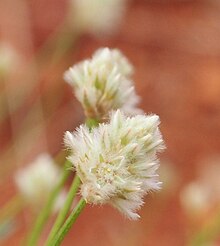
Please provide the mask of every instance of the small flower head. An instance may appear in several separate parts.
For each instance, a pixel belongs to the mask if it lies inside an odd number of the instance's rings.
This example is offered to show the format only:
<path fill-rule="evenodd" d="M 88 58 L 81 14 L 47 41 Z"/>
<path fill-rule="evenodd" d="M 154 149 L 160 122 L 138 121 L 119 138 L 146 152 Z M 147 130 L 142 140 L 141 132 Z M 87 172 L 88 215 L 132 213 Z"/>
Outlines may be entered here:
<path fill-rule="evenodd" d="M 44 154 L 39 155 L 35 161 L 26 167 L 21 170 L 18 171 L 15 176 L 15 182 L 19 190 L 23 195 L 26 199 L 34 203 L 41 203 L 47 199 L 49 192 L 53 189 L 54 185 L 58 182 L 60 176 L 60 172 L 59 168 L 55 165 L 52 159 L 48 154 L 44 153 Z"/>
<path fill-rule="evenodd" d="M 159 165 L 156 155 L 163 147 L 163 141 L 158 127 L 159 123 L 159 117 L 155 115 L 146 116 L 140 115 L 133 117 L 127 117 L 118 110 L 111 115 L 109 124 L 101 124 L 90 132 L 86 126 L 82 126 L 74 133 L 66 132 L 64 139 L 66 146 L 73 152 L 69 158 L 73 165 L 82 182 L 81 193 L 84 198 L 88 203 L 99 204 L 111 204 L 131 219 L 136 219 L 140 217 L 136 212 L 143 203 L 143 198 L 145 194 L 152 190 L 158 190 L 161 184 L 158 180 L 157 170 Z"/>
<path fill-rule="evenodd" d="M 77 28 L 81 31 L 90 33 L 96 36 L 100 36 L 102 34 L 111 34 L 116 30 L 119 23 L 124 13 L 125 8 L 126 4 L 126 0 L 70 0 L 70 12 L 69 16 L 70 22 L 74 22 L 76 28 Z"/>
<path fill-rule="evenodd" d="M 193 215 L 204 213 L 206 211 L 207 211 L 210 205 L 209 193 L 208 193 L 203 184 L 202 184 L 197 181 L 193 182 L 184 187 L 184 188 L 180 195 L 180 199 L 182 207 L 188 212 Z"/>
<path fill-rule="evenodd" d="M 133 67 L 132 66 L 119 50 L 115 49 L 111 50 L 107 48 L 97 50 L 91 59 L 83 61 L 72 67 L 64 74 L 64 78 L 74 89 L 76 97 L 81 103 L 87 117 L 102 119 L 107 116 L 109 111 L 121 108 L 127 113 L 132 114 L 140 113 L 142 111 L 136 108 L 136 106 L 139 101 L 139 97 L 136 95 L 132 81 L 130 77 L 133 71 Z"/>

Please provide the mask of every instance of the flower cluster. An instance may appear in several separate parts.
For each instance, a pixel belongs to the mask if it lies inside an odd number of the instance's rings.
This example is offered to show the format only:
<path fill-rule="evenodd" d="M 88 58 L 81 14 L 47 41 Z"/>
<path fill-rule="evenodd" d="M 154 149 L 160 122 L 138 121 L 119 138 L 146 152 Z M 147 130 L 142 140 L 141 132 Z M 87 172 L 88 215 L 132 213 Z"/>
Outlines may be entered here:
<path fill-rule="evenodd" d="M 19 190 L 23 195 L 26 199 L 34 203 L 38 203 L 44 201 L 58 181 L 60 176 L 60 170 L 55 164 L 53 160 L 49 154 L 43 153 L 36 158 L 35 161 L 23 169 L 18 171 L 15 176 L 15 181 L 17 186 Z"/>
<path fill-rule="evenodd" d="M 162 137 L 158 128 L 160 118 L 156 115 L 139 115 L 131 117 L 126 117 L 119 109 L 111 114 L 109 123 L 101 124 L 96 128 L 91 131 L 84 125 L 80 126 L 75 133 L 66 132 L 64 139 L 65 145 L 71 150 L 71 154 L 69 158 L 82 182 L 81 193 L 84 198 L 88 203 L 99 204 L 111 204 L 131 219 L 136 219 L 140 217 L 136 212 L 143 203 L 143 198 L 145 194 L 152 190 L 158 190 L 161 186 L 156 172 L 159 166 L 156 153 L 164 148 Z"/>
<path fill-rule="evenodd" d="M 132 114 L 136 114 L 142 112 L 136 106 L 139 101 L 139 97 L 136 95 L 131 76 L 134 69 L 127 59 L 119 50 L 115 49 L 111 50 L 106 47 L 95 52 L 92 58 L 81 62 L 78 64 L 70 68 L 64 75 L 64 79 L 73 87 L 76 97 L 81 103 L 87 117 L 94 118 L 101 120 L 107 116 L 110 110 L 115 110 L 121 108 L 125 113 Z"/>

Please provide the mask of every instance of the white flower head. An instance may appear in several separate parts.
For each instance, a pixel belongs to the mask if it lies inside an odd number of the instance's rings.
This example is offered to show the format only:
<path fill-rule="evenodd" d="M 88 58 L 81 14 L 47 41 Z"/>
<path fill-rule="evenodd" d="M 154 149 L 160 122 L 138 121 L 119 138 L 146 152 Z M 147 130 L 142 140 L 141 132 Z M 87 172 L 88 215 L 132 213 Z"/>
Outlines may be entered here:
<path fill-rule="evenodd" d="M 194 215 L 196 214 L 200 214 L 208 210 L 210 203 L 209 194 L 203 185 L 198 182 L 193 182 L 184 187 L 184 188 L 180 195 L 180 200 L 183 208 L 188 212 Z"/>
<path fill-rule="evenodd" d="M 81 103 L 87 117 L 102 119 L 108 115 L 109 111 L 121 108 L 125 113 L 132 114 L 136 114 L 142 112 L 136 106 L 139 101 L 139 97 L 136 95 L 133 82 L 130 77 L 133 72 L 133 68 L 127 59 L 119 50 L 115 49 L 102 48 L 96 51 L 91 59 L 83 61 L 72 67 L 64 74 L 64 78 L 74 89 L 76 97 Z"/>
<path fill-rule="evenodd" d="M 54 164 L 53 160 L 49 154 L 43 153 L 36 158 L 34 162 L 20 170 L 16 173 L 15 178 L 15 182 L 19 190 L 23 195 L 26 199 L 32 202 L 41 203 L 47 199 L 48 195 L 58 181 L 60 177 L 60 169 Z"/>
<path fill-rule="evenodd" d="M 103 34 L 112 34 L 116 30 L 125 11 L 126 4 L 126 0 L 70 0 L 70 4 L 69 11 L 70 9 L 69 18 L 70 24 L 72 21 L 76 28 L 77 28 L 81 31 L 90 33 L 96 36 L 99 36 Z"/>
<path fill-rule="evenodd" d="M 160 118 L 156 115 L 140 115 L 132 117 L 127 117 L 119 110 L 112 113 L 109 124 L 99 124 L 99 126 L 91 131 L 83 125 L 74 133 L 66 132 L 64 139 L 65 145 L 71 150 L 71 154 L 69 158 L 73 165 L 82 182 L 81 193 L 84 198 L 88 203 L 99 204 L 111 204 L 131 219 L 138 219 L 139 215 L 135 212 L 143 205 L 143 198 L 145 194 L 152 190 L 158 190 L 161 184 L 158 179 L 157 171 L 159 164 L 156 153 L 164 148 L 162 137 L 158 128 Z"/>

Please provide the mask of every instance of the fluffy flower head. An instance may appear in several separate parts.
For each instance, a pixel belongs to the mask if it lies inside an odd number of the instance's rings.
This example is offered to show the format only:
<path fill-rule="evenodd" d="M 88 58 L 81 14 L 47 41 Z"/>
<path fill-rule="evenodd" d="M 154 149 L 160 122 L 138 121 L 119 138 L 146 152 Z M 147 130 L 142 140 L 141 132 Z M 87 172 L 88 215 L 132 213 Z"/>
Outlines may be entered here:
<path fill-rule="evenodd" d="M 134 69 L 127 59 L 119 50 L 115 49 L 102 48 L 96 51 L 91 59 L 83 61 L 72 67 L 64 74 L 64 78 L 74 89 L 76 97 L 81 103 L 87 116 L 88 117 L 101 119 L 105 117 L 110 110 L 121 108 L 127 113 L 132 114 L 140 113 L 141 111 L 135 107 L 139 101 L 139 97 L 136 95 L 132 81 L 130 77 Z"/>
<path fill-rule="evenodd" d="M 84 198 L 88 203 L 99 204 L 107 203 L 114 206 L 128 217 L 132 219 L 136 219 L 140 217 L 136 212 L 143 203 L 143 198 L 145 194 L 152 190 L 159 190 L 160 184 L 156 171 L 159 165 L 156 155 L 157 151 L 163 149 L 163 141 L 158 127 L 159 121 L 159 117 L 155 115 L 140 115 L 132 117 L 127 117 L 118 110 L 112 113 L 109 124 L 101 124 L 90 132 L 88 128 L 82 125 L 75 133 L 66 132 L 64 139 L 66 145 L 72 152 L 69 158 L 73 165 L 82 182 L 81 193 Z"/>
<path fill-rule="evenodd" d="M 49 193 L 53 188 L 56 183 L 59 179 L 60 175 L 60 171 L 59 169 L 54 163 L 50 155 L 44 153 L 40 155 L 39 155 L 34 162 L 29 165 L 21 170 L 18 171 L 15 176 L 15 182 L 18 188 L 25 198 L 30 201 L 39 203 L 46 199 Z"/>

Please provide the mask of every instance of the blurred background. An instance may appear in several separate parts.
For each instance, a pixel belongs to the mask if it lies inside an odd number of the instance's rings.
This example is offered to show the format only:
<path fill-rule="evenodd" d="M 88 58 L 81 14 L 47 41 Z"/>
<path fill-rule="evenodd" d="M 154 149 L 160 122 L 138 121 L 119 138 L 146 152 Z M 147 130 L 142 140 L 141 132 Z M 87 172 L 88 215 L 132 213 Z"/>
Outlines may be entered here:
<path fill-rule="evenodd" d="M 158 114 L 161 119 L 161 129 L 167 148 L 165 152 L 160 155 L 161 161 L 160 171 L 163 188 L 160 192 L 148 195 L 140 214 L 142 218 L 135 222 L 127 220 L 115 210 L 107 206 L 99 207 L 87 206 L 82 214 L 64 241 L 62 245 L 131 246 L 178 246 L 187 245 L 195 233 L 212 220 L 216 219 L 220 211 L 220 45 L 220 0 L 134 0 L 126 1 L 112 0 L 110 5 L 106 0 L 101 4 L 96 0 L 91 1 L 45 0 L 0 0 L 0 7 L 0 195 L 0 205 L 2 209 L 18 193 L 14 180 L 14 175 L 19 168 L 29 164 L 42 152 L 47 152 L 56 157 L 63 147 L 63 135 L 66 130 L 72 130 L 84 121 L 83 109 L 73 95 L 72 90 L 63 80 L 63 72 L 80 60 L 90 57 L 95 50 L 101 47 L 119 48 L 135 67 L 134 79 L 137 92 L 142 98 L 140 106 L 145 112 Z M 7 223 L 0 227 L 0 245 L 23 245 L 23 241 L 33 219 L 33 212 L 26 206 L 17 211 Z M 212 243 L 204 245 L 220 245 L 219 224 Z M 42 246 L 51 225 L 52 219 L 46 227 L 39 243 Z"/>

